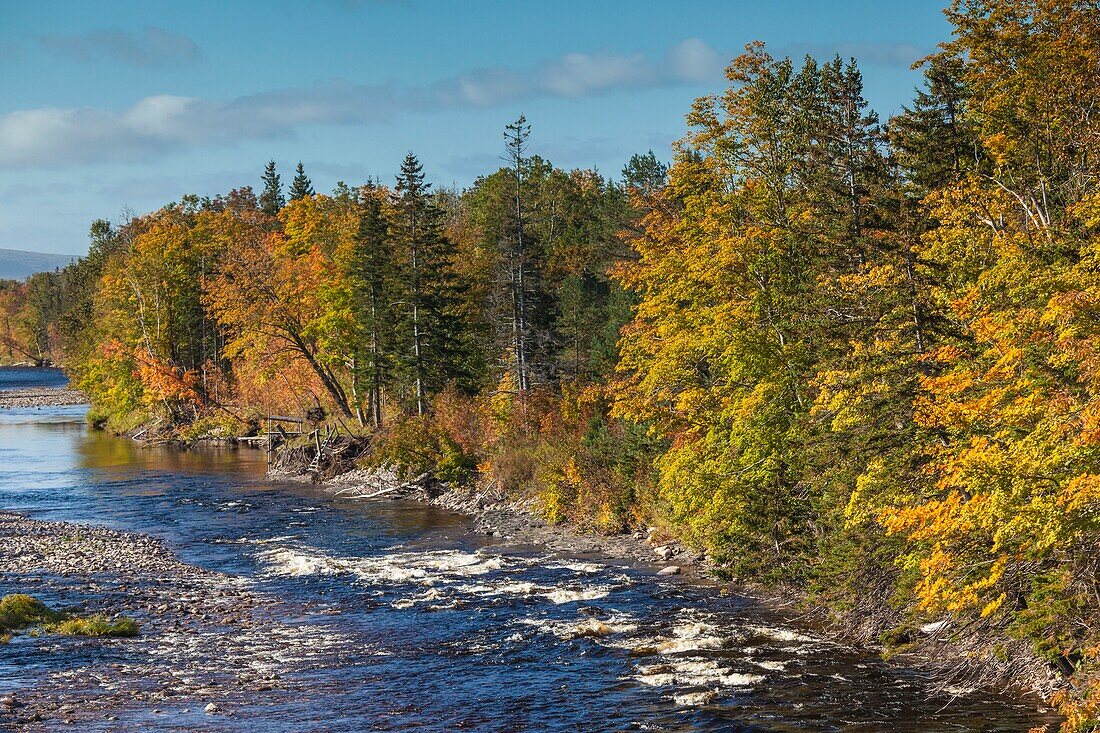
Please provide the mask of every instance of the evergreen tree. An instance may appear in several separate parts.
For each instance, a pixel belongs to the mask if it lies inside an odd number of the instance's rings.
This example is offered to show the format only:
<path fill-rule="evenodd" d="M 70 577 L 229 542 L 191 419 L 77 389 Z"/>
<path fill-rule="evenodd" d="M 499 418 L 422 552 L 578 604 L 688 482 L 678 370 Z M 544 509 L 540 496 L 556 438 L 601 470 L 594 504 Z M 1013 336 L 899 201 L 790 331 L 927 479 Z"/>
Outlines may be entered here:
<path fill-rule="evenodd" d="M 622 180 L 627 187 L 635 189 L 645 195 L 649 195 L 667 183 L 668 166 L 657 159 L 652 149 L 647 154 L 634 154 L 622 170 Z"/>
<path fill-rule="evenodd" d="M 280 177 L 276 170 L 275 160 L 271 160 L 266 166 L 262 179 L 263 185 L 263 190 L 259 198 L 260 207 L 267 214 L 272 217 L 276 216 L 286 203 L 282 190 Z"/>
<path fill-rule="evenodd" d="M 375 185 L 369 184 L 361 190 L 359 202 L 359 223 L 355 238 L 351 268 L 355 298 L 356 320 L 362 330 L 362 337 L 355 360 L 353 379 L 365 378 L 367 389 L 368 420 L 376 429 L 382 426 L 382 397 L 385 386 L 392 378 L 395 319 L 392 304 L 396 288 L 392 245 L 388 228 L 385 193 Z"/>
<path fill-rule="evenodd" d="M 290 200 L 295 200 L 314 195 L 315 191 L 310 180 L 305 173 L 303 165 L 299 160 L 296 169 L 296 173 L 292 181 L 288 194 Z"/>
<path fill-rule="evenodd" d="M 522 393 L 530 387 L 529 363 L 530 353 L 530 337 L 528 319 L 528 267 L 525 236 L 523 181 L 526 148 L 530 130 L 525 117 L 521 115 L 514 123 L 507 125 L 504 135 L 506 142 L 506 158 L 509 163 L 513 177 L 514 193 L 513 224 L 509 262 L 510 285 L 512 308 L 512 342 L 517 390 Z"/>
<path fill-rule="evenodd" d="M 404 290 L 403 297 L 407 345 L 398 359 L 412 383 L 412 398 L 418 415 L 426 414 L 430 394 L 442 388 L 451 379 L 459 376 L 458 371 L 464 360 L 460 357 L 461 327 L 457 320 L 457 301 L 454 278 L 450 263 L 451 246 L 443 231 L 443 212 L 429 194 L 430 184 L 425 182 L 422 166 L 414 154 L 409 153 L 403 161 L 395 190 L 394 206 L 396 210 L 391 234 L 398 256 Z"/>
<path fill-rule="evenodd" d="M 977 154 L 980 149 L 975 132 L 966 114 L 969 92 L 963 80 L 964 62 L 958 55 L 938 54 L 929 61 L 924 73 L 924 89 L 918 89 L 914 102 L 890 121 L 890 142 L 908 181 L 915 187 L 915 195 L 921 196 L 936 188 L 958 180 L 966 170 L 973 168 L 978 161 Z"/>

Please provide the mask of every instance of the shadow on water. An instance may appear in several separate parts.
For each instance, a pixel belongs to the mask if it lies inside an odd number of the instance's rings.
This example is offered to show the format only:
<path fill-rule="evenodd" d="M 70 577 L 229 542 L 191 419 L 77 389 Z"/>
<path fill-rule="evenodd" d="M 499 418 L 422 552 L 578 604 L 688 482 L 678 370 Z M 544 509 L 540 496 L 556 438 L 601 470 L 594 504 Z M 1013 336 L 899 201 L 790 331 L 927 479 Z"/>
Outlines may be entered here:
<path fill-rule="evenodd" d="M 317 634 L 315 654 L 308 660 L 280 659 L 282 673 L 302 683 L 296 690 L 247 695 L 233 701 L 233 716 L 210 719 L 191 701 L 164 705 L 165 715 L 141 709 L 122 711 L 120 721 L 86 729 L 278 731 L 666 731 L 886 731 L 924 733 L 955 731 L 1022 731 L 1052 718 L 1036 712 L 1036 702 L 967 690 L 936 692 L 927 678 L 822 638 L 742 599 L 604 559 L 548 556 L 536 550 L 508 551 L 472 534 L 466 519 L 424 505 L 334 499 L 313 486 L 263 481 L 264 455 L 258 451 L 228 447 L 190 451 L 149 447 L 84 429 L 81 407 L 0 412 L 0 507 L 41 518 L 106 525 L 160 536 L 187 562 L 242 577 L 255 592 L 268 595 L 303 632 Z M 101 665 L 112 658 L 92 645 L 73 658 L 44 646 L 20 645 L 21 663 L 48 675 L 82 664 Z M 158 664 L 149 646 L 123 652 L 126 662 Z M 0 678 L 9 653 L 0 646 Z M 9 580 L 0 575 L 0 591 L 11 592 Z"/>

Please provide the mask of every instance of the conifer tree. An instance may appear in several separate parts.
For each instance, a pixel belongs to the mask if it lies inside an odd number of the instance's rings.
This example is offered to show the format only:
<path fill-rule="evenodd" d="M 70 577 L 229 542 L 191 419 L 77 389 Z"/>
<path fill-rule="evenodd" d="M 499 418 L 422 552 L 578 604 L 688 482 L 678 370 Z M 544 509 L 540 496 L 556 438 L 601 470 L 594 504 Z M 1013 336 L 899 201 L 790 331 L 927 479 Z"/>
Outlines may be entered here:
<path fill-rule="evenodd" d="M 455 373 L 462 361 L 458 356 L 460 336 L 455 310 L 456 299 L 454 279 L 450 264 L 451 246 L 443 231 L 443 212 L 429 194 L 430 184 L 425 182 L 422 166 L 414 154 L 409 153 L 403 161 L 395 190 L 394 206 L 396 210 L 391 234 L 398 256 L 404 290 L 402 301 L 408 343 L 399 360 L 412 382 L 413 399 L 417 414 L 426 414 L 430 393 L 441 389 Z"/>
<path fill-rule="evenodd" d="M 288 194 L 291 201 L 315 195 L 315 191 L 309 178 L 305 173 L 303 165 L 301 161 L 299 161 L 296 168 L 296 173 L 293 179 Z"/>
<path fill-rule="evenodd" d="M 529 362 L 530 353 L 529 342 L 527 277 L 528 269 L 525 234 L 523 183 L 526 147 L 530 131 L 525 116 L 521 115 L 514 123 L 507 125 L 504 135 L 506 142 L 506 158 L 514 178 L 514 190 L 513 227 L 510 254 L 510 278 L 512 309 L 512 345 L 514 354 L 517 390 L 522 393 L 530 387 Z"/>
<path fill-rule="evenodd" d="M 262 179 L 263 185 L 263 190 L 259 198 L 260 207 L 267 214 L 272 217 L 276 216 L 286 203 L 282 190 L 280 177 L 276 170 L 275 160 L 271 160 L 266 166 Z"/>
<path fill-rule="evenodd" d="M 652 149 L 645 154 L 634 154 L 622 170 L 622 180 L 627 187 L 635 189 L 644 195 L 650 195 L 667 182 L 668 166 L 662 162 L 658 160 Z"/>
<path fill-rule="evenodd" d="M 391 377 L 395 321 L 392 304 L 395 292 L 393 250 L 388 227 L 385 192 L 373 184 L 368 184 L 361 190 L 359 202 L 359 222 L 354 244 L 351 274 L 354 284 L 357 321 L 362 329 L 362 341 L 359 346 L 353 378 L 365 377 L 367 385 L 368 420 L 376 429 L 382 426 L 382 397 L 385 386 Z"/>
<path fill-rule="evenodd" d="M 963 80 L 964 62 L 958 55 L 943 53 L 930 58 L 924 73 L 924 88 L 918 89 L 914 103 L 890 121 L 890 142 L 909 183 L 914 186 L 916 195 L 921 196 L 938 187 L 958 180 L 966 170 L 974 167 L 980 147 L 966 113 L 969 92 Z"/>

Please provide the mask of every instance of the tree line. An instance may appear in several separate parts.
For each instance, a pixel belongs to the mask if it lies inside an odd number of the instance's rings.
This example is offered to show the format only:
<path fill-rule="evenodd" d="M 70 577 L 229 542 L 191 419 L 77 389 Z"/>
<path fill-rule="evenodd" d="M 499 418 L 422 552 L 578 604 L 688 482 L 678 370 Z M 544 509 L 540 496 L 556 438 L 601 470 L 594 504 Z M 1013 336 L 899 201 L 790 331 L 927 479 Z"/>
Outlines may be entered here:
<path fill-rule="evenodd" d="M 924 84 L 904 111 L 883 123 L 868 107 L 856 61 L 775 58 L 755 43 L 728 66 L 729 90 L 696 101 L 668 167 L 652 153 L 634 156 L 617 181 L 593 171 L 562 171 L 528 150 L 531 129 L 522 117 L 505 130 L 506 165 L 463 190 L 432 190 L 411 154 L 391 189 L 377 181 L 316 195 L 300 165 L 287 201 L 272 163 L 258 198 L 247 187 L 213 199 L 190 198 L 117 226 L 96 222 L 89 256 L 65 270 L 2 289 L 7 339 L 30 353 L 58 355 L 93 399 L 99 418 L 120 429 L 163 414 L 190 423 L 321 406 L 372 437 L 371 460 L 535 498 L 547 517 L 609 530 L 654 523 L 704 550 L 736 577 L 798 584 L 838 616 L 860 621 L 887 643 L 905 645 L 929 619 L 985 640 L 977 657 L 995 665 L 1028 647 L 1069 679 L 1059 696 L 1069 732 L 1097 728 L 1100 639 L 1091 622 L 1100 614 L 1100 362 L 1096 345 L 1100 330 L 1100 122 L 1100 8 L 1077 0 L 959 0 L 947 12 L 955 38 L 923 61 Z"/>

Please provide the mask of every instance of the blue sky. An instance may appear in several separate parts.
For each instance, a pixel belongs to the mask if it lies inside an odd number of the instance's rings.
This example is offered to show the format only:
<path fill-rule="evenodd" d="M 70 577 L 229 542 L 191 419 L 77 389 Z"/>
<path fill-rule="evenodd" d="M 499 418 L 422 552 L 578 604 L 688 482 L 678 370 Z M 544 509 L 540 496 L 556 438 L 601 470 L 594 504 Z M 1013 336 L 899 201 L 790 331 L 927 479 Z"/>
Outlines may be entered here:
<path fill-rule="evenodd" d="M 391 182 L 404 154 L 415 151 L 435 184 L 463 186 L 500 165 L 503 126 L 523 112 L 533 125 L 531 149 L 562 167 L 594 167 L 615 175 L 632 153 L 652 149 L 666 160 L 693 98 L 724 89 L 723 66 L 751 40 L 764 40 L 774 55 L 855 55 L 863 68 L 867 98 L 885 118 L 909 100 L 920 75 L 907 67 L 950 35 L 940 0 L 762 1 L 545 0 L 540 2 L 393 0 L 110 1 L 0 0 L 0 248 L 83 254 L 90 220 L 150 211 L 187 193 L 214 194 L 245 184 L 256 186 L 264 163 L 273 157 L 287 180 L 300 159 L 320 192 L 341 180 L 355 184 L 372 177 Z"/>

